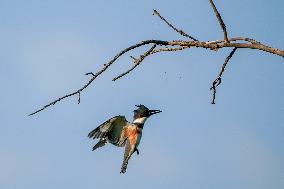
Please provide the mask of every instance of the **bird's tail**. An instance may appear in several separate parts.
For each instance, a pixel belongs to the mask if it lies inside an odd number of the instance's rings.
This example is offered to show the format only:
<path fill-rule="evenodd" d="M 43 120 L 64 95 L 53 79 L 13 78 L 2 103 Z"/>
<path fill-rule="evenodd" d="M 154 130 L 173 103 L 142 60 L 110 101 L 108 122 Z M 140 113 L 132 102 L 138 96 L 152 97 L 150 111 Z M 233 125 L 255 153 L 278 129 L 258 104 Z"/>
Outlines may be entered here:
<path fill-rule="evenodd" d="M 121 169 L 120 173 L 123 173 L 123 175 L 126 171 L 128 163 L 129 158 L 125 159 L 124 159 Z"/>
<path fill-rule="evenodd" d="M 126 142 L 125 152 L 124 155 L 124 159 L 122 164 L 120 173 L 125 173 L 127 168 L 128 162 L 131 157 L 132 153 L 133 154 L 135 147 L 136 146 L 131 145 L 128 139 Z"/>

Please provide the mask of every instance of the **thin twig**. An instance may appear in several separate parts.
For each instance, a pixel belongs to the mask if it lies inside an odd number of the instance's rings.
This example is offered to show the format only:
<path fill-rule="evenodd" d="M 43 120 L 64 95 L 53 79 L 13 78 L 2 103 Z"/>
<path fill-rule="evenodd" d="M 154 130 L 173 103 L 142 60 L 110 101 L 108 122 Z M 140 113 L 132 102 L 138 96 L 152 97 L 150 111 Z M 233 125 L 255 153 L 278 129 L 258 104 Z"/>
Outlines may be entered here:
<path fill-rule="evenodd" d="M 135 62 L 136 60 L 136 58 L 132 56 L 129 57 L 134 60 Z"/>
<path fill-rule="evenodd" d="M 81 98 L 81 94 L 80 96 L 81 93 L 79 91 L 78 96 L 78 104 L 80 104 Z"/>
<path fill-rule="evenodd" d="M 216 79 L 212 82 L 212 86 L 211 86 L 210 90 L 213 90 L 213 96 L 211 104 L 215 104 L 215 100 L 217 88 L 221 83 L 222 81 L 222 76 L 229 61 L 232 57 L 237 49 L 236 46 L 230 53 L 227 57 L 224 62 Z"/>
<path fill-rule="evenodd" d="M 230 52 L 229 56 L 225 59 L 225 61 L 222 66 L 218 76 L 221 78 L 229 61 L 232 57 L 237 49 L 236 47 Z"/>
<path fill-rule="evenodd" d="M 154 11 L 153 15 L 156 15 L 168 25 L 168 26 L 181 35 L 189 38 L 195 41 L 199 41 L 197 39 L 187 34 L 182 30 L 180 30 L 175 27 L 163 17 L 162 17 L 158 11 L 154 9 L 153 11 Z"/>
<path fill-rule="evenodd" d="M 112 81 L 114 81 L 128 74 L 132 71 L 138 66 L 139 66 L 142 61 L 148 56 L 149 56 L 154 49 L 155 49 L 156 45 L 155 43 L 151 48 L 138 58 L 137 59 L 133 58 L 135 59 L 134 64 L 134 66 L 130 68 L 130 69 L 123 73 L 112 79 Z"/>
<path fill-rule="evenodd" d="M 96 75 L 92 72 L 89 72 L 84 75 L 90 75 L 94 76 Z"/>
<path fill-rule="evenodd" d="M 217 9 L 213 1 L 214 0 L 209 0 L 210 3 L 216 16 L 219 23 L 222 29 L 223 30 L 225 43 L 229 43 L 229 41 L 227 35 L 226 26 L 222 19 L 220 14 Z"/>

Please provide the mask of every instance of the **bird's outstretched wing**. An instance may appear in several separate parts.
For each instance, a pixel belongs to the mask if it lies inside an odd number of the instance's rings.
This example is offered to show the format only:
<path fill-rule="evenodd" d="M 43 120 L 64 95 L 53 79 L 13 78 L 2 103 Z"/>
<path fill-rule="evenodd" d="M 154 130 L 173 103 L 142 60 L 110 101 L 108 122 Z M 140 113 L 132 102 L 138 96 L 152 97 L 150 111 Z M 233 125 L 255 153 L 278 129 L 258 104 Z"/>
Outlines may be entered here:
<path fill-rule="evenodd" d="M 113 144 L 119 146 L 124 146 L 125 144 L 126 138 L 123 133 L 123 129 L 128 125 L 128 123 L 125 117 L 126 116 L 116 116 L 108 120 L 89 133 L 88 136 L 90 138 L 96 139 L 96 138 L 100 139 L 100 140 L 96 146 L 94 146 L 93 150 L 97 148 L 102 146 L 108 141 Z"/>

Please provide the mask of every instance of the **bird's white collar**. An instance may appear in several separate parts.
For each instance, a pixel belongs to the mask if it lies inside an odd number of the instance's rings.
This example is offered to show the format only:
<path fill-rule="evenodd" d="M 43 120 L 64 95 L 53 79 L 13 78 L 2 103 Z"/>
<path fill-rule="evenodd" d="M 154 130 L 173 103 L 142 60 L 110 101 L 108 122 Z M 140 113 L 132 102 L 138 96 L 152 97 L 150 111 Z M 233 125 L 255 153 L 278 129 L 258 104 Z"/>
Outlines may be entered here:
<path fill-rule="evenodd" d="M 142 118 L 137 118 L 132 122 L 135 123 L 144 124 L 147 119 L 147 117 L 140 117 Z"/>

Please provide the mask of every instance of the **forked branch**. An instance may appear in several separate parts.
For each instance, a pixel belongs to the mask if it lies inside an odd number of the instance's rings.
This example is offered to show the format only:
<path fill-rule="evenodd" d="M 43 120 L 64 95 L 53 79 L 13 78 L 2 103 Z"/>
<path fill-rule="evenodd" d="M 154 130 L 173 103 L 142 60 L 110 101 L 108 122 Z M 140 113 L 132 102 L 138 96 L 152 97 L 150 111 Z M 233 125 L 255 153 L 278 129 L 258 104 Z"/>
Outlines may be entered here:
<path fill-rule="evenodd" d="M 46 105 L 30 114 L 28 115 L 33 115 L 38 113 L 66 98 L 76 95 L 78 95 L 78 104 L 81 100 L 81 93 L 99 76 L 103 73 L 120 57 L 131 51 L 143 46 L 151 45 L 151 48 L 143 54 L 137 58 L 131 57 L 134 61 L 134 65 L 130 69 L 114 78 L 113 81 L 115 81 L 120 78 L 128 74 L 134 70 L 138 66 L 142 63 L 145 58 L 151 55 L 163 52 L 172 52 L 181 51 L 185 49 L 192 48 L 202 48 L 211 50 L 215 52 L 221 49 L 226 48 L 233 48 L 233 49 L 223 64 L 217 77 L 213 82 L 210 89 L 214 91 L 213 92 L 212 104 L 215 104 L 216 89 L 221 83 L 222 76 L 229 61 L 235 52 L 238 48 L 253 49 L 262 51 L 274 54 L 284 58 L 284 51 L 280 49 L 274 48 L 263 44 L 253 39 L 245 37 L 238 37 L 228 38 L 226 28 L 221 16 L 212 0 L 209 0 L 211 6 L 222 29 L 224 34 L 224 39 L 211 41 L 199 41 L 195 38 L 187 34 L 183 31 L 178 29 L 163 17 L 160 14 L 157 10 L 154 10 L 154 15 L 156 15 L 171 28 L 175 31 L 181 35 L 186 37 L 191 40 L 174 40 L 170 41 L 160 40 L 146 40 L 128 47 L 121 51 L 115 56 L 98 71 L 94 75 L 93 71 L 85 74 L 92 76 L 82 87 L 49 103 Z"/>
<path fill-rule="evenodd" d="M 137 59 L 133 57 L 131 58 L 134 59 L 134 66 L 125 72 L 121 74 L 114 78 L 113 79 L 112 81 L 114 81 L 128 74 L 136 68 L 145 58 L 151 54 L 157 45 L 155 43 L 151 48 Z"/>

